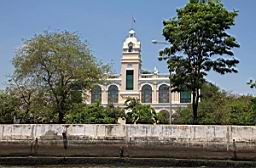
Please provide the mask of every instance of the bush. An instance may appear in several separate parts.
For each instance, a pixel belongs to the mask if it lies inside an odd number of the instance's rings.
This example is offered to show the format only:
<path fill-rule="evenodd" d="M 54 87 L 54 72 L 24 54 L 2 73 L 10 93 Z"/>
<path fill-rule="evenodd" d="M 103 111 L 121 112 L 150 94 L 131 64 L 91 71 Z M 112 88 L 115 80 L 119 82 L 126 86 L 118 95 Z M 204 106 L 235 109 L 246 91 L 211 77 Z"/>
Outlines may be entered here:
<path fill-rule="evenodd" d="M 169 116 L 165 113 L 160 112 L 158 113 L 157 114 L 157 123 L 160 124 L 169 124 Z"/>
<path fill-rule="evenodd" d="M 137 99 L 133 98 L 128 98 L 125 103 L 126 107 L 125 109 L 129 110 L 129 111 L 126 115 L 126 123 L 129 124 L 133 123 L 144 124 L 152 124 L 156 123 L 157 119 L 157 116 L 155 110 L 149 105 L 144 105 L 140 103 Z"/>
<path fill-rule="evenodd" d="M 119 117 L 123 117 L 125 116 L 124 111 L 123 109 L 112 106 L 104 107 L 102 106 L 98 103 L 94 103 L 90 105 L 80 104 L 74 104 L 73 108 L 69 112 L 65 117 L 65 122 L 71 124 L 78 124 L 76 123 L 85 124 L 116 124 L 118 120 Z"/>
<path fill-rule="evenodd" d="M 211 84 L 207 83 L 204 86 L 201 91 L 202 93 L 201 101 L 198 108 L 198 124 L 217 125 L 256 125 L 256 98 L 249 96 L 243 96 L 235 95 L 228 93 L 224 91 L 220 91 L 219 88 Z M 174 123 L 179 124 L 191 124 L 192 114 L 191 107 L 183 109 L 179 109 L 174 116 Z"/>

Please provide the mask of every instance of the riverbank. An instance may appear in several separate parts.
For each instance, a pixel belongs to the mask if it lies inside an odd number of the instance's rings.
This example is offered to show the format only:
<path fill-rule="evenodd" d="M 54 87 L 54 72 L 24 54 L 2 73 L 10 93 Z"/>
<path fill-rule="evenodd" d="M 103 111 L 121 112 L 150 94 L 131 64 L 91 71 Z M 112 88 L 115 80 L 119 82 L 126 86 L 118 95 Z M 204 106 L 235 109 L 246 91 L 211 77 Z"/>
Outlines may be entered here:
<path fill-rule="evenodd" d="M 126 167 L 127 166 L 131 166 L 131 167 L 135 166 L 141 167 L 139 166 L 148 167 L 146 166 L 155 167 L 210 167 L 241 168 L 245 168 L 256 167 L 256 162 L 250 161 L 242 161 L 220 160 L 202 160 L 182 159 L 178 159 L 156 158 L 130 158 L 108 157 L 65 157 L 35 157 L 29 156 L 31 157 L 0 157 L 0 166 L 8 165 L 23 166 L 46 165 L 101 165 L 122 166 Z"/>

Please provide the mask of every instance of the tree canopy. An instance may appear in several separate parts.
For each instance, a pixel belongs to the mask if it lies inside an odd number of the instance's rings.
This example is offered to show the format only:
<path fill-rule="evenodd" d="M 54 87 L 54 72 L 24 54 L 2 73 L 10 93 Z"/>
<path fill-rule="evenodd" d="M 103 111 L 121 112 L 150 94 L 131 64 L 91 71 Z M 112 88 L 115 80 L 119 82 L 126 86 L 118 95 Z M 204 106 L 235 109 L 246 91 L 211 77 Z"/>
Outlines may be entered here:
<path fill-rule="evenodd" d="M 37 91 L 42 90 L 48 98 L 48 102 L 52 102 L 53 109 L 58 115 L 58 122 L 63 122 L 64 114 L 69 110 L 70 100 L 70 95 L 74 87 L 79 88 L 82 90 L 88 90 L 96 83 L 100 83 L 104 78 L 105 71 L 108 71 L 108 66 L 97 62 L 94 56 L 93 56 L 86 43 L 82 42 L 77 34 L 65 31 L 63 32 L 47 32 L 34 36 L 32 39 L 25 41 L 21 48 L 17 52 L 16 56 L 13 60 L 13 64 L 15 68 L 13 77 L 16 83 L 21 83 L 22 85 L 26 82 L 29 86 L 35 86 Z"/>
<path fill-rule="evenodd" d="M 205 83 L 200 91 L 201 93 L 201 100 L 199 103 L 198 112 L 199 124 L 205 124 L 210 125 L 208 124 L 221 125 L 256 125 L 256 101 L 255 97 L 251 96 L 245 96 L 235 95 L 231 93 L 222 90 L 209 82 Z M 191 111 L 190 107 L 185 109 L 181 109 L 177 111 L 174 115 L 174 124 L 189 124 L 193 123 L 191 119 Z"/>
<path fill-rule="evenodd" d="M 163 22 L 164 26 L 163 31 L 163 35 L 170 44 L 170 46 L 161 51 L 159 55 L 163 58 L 167 59 L 168 68 L 170 73 L 170 81 L 173 91 L 178 91 L 187 90 L 192 92 L 192 97 L 193 123 L 197 123 L 197 111 L 200 94 L 200 89 L 205 81 L 205 77 L 210 70 L 212 70 L 218 73 L 223 74 L 237 72 L 236 66 L 239 62 L 234 56 L 232 49 L 239 47 L 239 45 L 234 37 L 227 32 L 235 23 L 235 18 L 239 13 L 236 11 L 228 11 L 222 4 L 217 1 L 209 1 L 206 3 L 199 0 L 191 0 L 185 7 L 177 10 L 177 16 Z"/>

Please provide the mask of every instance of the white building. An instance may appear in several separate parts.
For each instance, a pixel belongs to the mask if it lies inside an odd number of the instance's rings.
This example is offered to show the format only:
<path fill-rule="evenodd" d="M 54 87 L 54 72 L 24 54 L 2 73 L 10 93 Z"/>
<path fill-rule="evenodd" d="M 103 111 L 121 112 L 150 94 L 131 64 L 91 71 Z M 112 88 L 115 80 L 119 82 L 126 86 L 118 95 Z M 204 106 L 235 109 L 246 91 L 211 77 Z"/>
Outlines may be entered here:
<path fill-rule="evenodd" d="M 157 112 L 170 112 L 170 109 L 174 110 L 180 107 L 186 107 L 191 101 L 191 94 L 188 92 L 174 92 L 170 94 L 169 87 L 169 74 L 159 74 L 156 68 L 155 68 L 153 73 L 147 74 L 143 73 L 141 69 L 141 43 L 136 37 L 135 30 L 130 30 L 128 36 L 123 43 L 123 47 L 121 65 L 121 74 L 116 74 L 110 75 L 105 85 L 96 85 L 89 95 L 89 98 L 87 102 L 89 104 L 94 102 L 99 101 L 102 105 L 113 104 L 117 106 L 123 107 L 125 100 L 129 97 L 133 97 L 139 99 L 141 103 L 145 104 L 149 104 L 154 107 Z"/>

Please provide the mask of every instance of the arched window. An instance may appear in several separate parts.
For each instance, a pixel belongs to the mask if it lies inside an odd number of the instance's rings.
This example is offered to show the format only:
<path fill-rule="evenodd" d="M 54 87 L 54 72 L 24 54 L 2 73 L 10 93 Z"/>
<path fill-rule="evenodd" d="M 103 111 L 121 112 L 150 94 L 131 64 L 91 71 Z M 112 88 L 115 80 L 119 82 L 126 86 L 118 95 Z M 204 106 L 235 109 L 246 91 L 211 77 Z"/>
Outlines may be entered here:
<path fill-rule="evenodd" d="M 169 86 L 165 84 L 162 84 L 159 88 L 159 103 L 169 103 Z"/>
<path fill-rule="evenodd" d="M 101 87 L 97 85 L 95 86 L 94 86 L 91 92 L 91 103 L 98 102 L 102 103 L 101 102 L 101 94 L 102 90 L 101 92 Z"/>
<path fill-rule="evenodd" d="M 110 104 L 114 103 L 118 103 L 118 87 L 115 85 L 111 85 L 108 90 L 108 103 Z"/>
<path fill-rule="evenodd" d="M 141 96 L 141 102 L 144 103 L 152 103 L 152 89 L 150 85 L 145 85 L 142 87 Z"/>
<path fill-rule="evenodd" d="M 133 50 L 133 43 L 129 43 L 128 46 L 128 52 L 132 52 Z"/>

